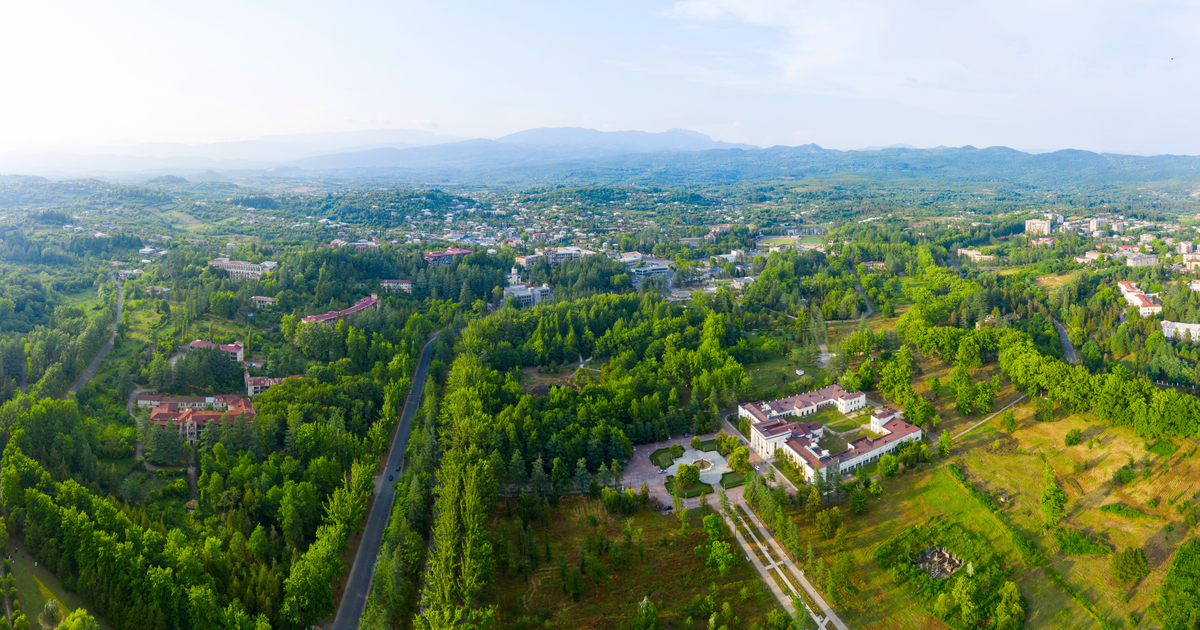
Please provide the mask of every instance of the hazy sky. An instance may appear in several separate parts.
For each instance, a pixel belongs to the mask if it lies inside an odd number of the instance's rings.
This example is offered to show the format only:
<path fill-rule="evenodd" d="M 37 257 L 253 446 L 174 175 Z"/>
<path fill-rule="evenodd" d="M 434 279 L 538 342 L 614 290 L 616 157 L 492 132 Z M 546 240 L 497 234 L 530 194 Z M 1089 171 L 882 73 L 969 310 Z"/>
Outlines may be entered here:
<path fill-rule="evenodd" d="M 762 145 L 816 143 L 833 149 L 905 143 L 921 146 L 1005 145 L 1023 149 L 1077 148 L 1131 152 L 1200 154 L 1200 4 L 1185 2 L 890 0 L 885 2 L 733 0 L 554 2 L 359 1 L 45 2 L 6 0 L 0 9 L 0 151 L 65 143 L 116 144 L 156 141 L 199 143 L 275 134 L 388 127 L 424 129 L 457 136 L 494 137 L 531 127 L 580 126 L 605 130 L 691 128 L 719 139 Z"/>

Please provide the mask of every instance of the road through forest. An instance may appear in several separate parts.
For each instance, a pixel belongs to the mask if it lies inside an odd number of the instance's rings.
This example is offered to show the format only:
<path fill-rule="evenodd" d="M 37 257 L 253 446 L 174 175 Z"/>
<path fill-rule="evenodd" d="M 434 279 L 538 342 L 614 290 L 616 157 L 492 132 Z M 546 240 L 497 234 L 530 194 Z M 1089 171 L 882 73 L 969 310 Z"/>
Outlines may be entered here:
<path fill-rule="evenodd" d="M 396 495 L 395 487 L 383 477 L 377 483 L 377 493 L 339 606 L 332 626 L 333 630 L 357 630 L 371 587 L 375 564 Z M 420 360 L 412 378 L 412 382 L 387 459 L 384 475 L 393 474 L 403 463 L 412 419 L 419 407 L 436 336 L 425 345 Z"/>

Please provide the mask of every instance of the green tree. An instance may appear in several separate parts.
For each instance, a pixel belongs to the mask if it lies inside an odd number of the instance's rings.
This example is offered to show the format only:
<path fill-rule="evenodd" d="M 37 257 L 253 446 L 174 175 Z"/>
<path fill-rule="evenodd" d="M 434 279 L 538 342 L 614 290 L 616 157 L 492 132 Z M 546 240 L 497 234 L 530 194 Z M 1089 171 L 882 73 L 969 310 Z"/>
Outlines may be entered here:
<path fill-rule="evenodd" d="M 563 462 L 561 458 L 554 458 L 552 466 L 551 479 L 554 489 L 560 492 L 566 489 L 570 481 L 571 475 L 568 465 Z"/>
<path fill-rule="evenodd" d="M 631 630 L 664 630 L 658 619 L 658 610 L 646 595 L 638 605 L 638 609 L 630 623 Z"/>
<path fill-rule="evenodd" d="M 687 464 L 680 464 L 677 467 L 674 477 L 675 486 L 678 492 L 682 492 L 699 482 L 699 470 L 696 466 Z"/>
<path fill-rule="evenodd" d="M 939 456 L 944 458 L 948 456 L 953 446 L 952 442 L 953 439 L 948 429 L 942 432 L 937 441 L 937 449 Z"/>
<path fill-rule="evenodd" d="M 890 478 L 895 475 L 899 468 L 899 463 L 895 456 L 890 453 L 886 453 L 879 458 L 878 471 L 886 478 Z"/>
<path fill-rule="evenodd" d="M 817 516 L 823 508 L 823 502 L 822 495 L 814 484 L 810 489 L 808 497 L 806 501 L 805 508 L 806 513 L 810 520 L 815 520 Z"/>
<path fill-rule="evenodd" d="M 1041 507 L 1046 526 L 1051 527 L 1057 524 L 1065 513 L 1065 509 L 1068 499 L 1052 470 L 1048 466 L 1045 472 L 1043 490 L 1041 500 Z"/>
<path fill-rule="evenodd" d="M 1012 433 L 1018 428 L 1018 424 L 1012 409 L 1007 409 L 1001 416 L 1001 427 L 1005 432 Z"/>
<path fill-rule="evenodd" d="M 1114 578 L 1118 581 L 1124 583 L 1133 582 L 1149 574 L 1148 562 L 1143 549 L 1139 547 L 1129 547 L 1124 550 L 1111 556 L 1110 561 L 1110 569 Z"/>
<path fill-rule="evenodd" d="M 736 559 L 728 542 L 718 540 L 710 543 L 707 564 L 710 568 L 715 568 L 721 576 L 725 575 Z"/>
<path fill-rule="evenodd" d="M 851 508 L 856 513 L 863 513 L 867 508 L 867 491 L 860 486 L 854 489 L 851 493 Z"/>
<path fill-rule="evenodd" d="M 1023 599 L 1017 584 L 1006 580 L 999 590 L 1000 600 L 993 616 L 993 625 L 996 630 L 1019 630 L 1024 627 L 1025 617 L 1025 611 L 1023 605 Z"/>
<path fill-rule="evenodd" d="M 750 471 L 749 456 L 748 447 L 740 446 L 733 450 L 727 461 L 730 466 L 736 471 L 746 473 Z"/>

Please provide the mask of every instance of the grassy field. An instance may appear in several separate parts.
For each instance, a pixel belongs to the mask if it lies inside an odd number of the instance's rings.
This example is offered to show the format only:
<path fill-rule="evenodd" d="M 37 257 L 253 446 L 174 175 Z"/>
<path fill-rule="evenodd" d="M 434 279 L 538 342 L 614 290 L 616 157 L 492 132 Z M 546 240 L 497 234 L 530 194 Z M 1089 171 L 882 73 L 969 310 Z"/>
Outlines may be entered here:
<path fill-rule="evenodd" d="M 981 508 L 943 468 L 939 466 L 901 475 L 884 483 L 885 491 L 880 499 L 871 499 L 867 511 L 860 515 L 849 513 L 847 505 L 841 505 L 848 534 L 847 547 L 857 570 L 855 579 L 860 595 L 837 610 L 848 626 L 856 628 L 945 628 L 941 622 L 927 613 L 873 561 L 872 554 L 875 548 L 904 529 L 936 517 L 955 520 L 989 540 L 1028 600 L 1026 628 L 1071 628 L 1090 627 L 1093 621 L 1091 616 L 1052 584 L 1041 568 L 1026 568 L 1004 527 L 997 518 Z M 800 524 L 802 539 L 812 541 L 818 557 L 833 557 L 833 541 L 822 539 L 809 519 L 796 509 L 792 517 Z"/>
<path fill-rule="evenodd" d="M 503 627 L 545 627 L 589 629 L 622 628 L 633 615 L 641 598 L 648 597 L 658 607 L 660 623 L 669 628 L 686 628 L 686 607 L 695 595 L 712 595 L 718 608 L 728 602 L 742 629 L 764 623 L 768 612 L 779 607 L 773 596 L 764 588 L 751 564 L 740 560 L 723 578 L 692 550 L 706 541 L 700 522 L 707 510 L 691 510 L 692 532 L 680 536 L 678 518 L 643 510 L 629 517 L 615 517 L 606 513 L 598 501 L 573 496 L 552 509 L 545 527 L 534 521 L 532 528 L 540 552 L 547 536 L 552 556 L 533 571 L 528 582 L 521 571 L 498 572 L 487 603 L 500 606 Z M 598 584 L 585 577 L 583 594 L 578 603 L 564 593 L 557 568 L 560 561 L 576 567 L 588 534 L 598 535 L 610 540 L 620 540 L 626 520 L 639 530 L 645 559 L 634 556 L 621 567 L 610 566 L 608 574 Z M 489 527 L 515 547 L 519 520 L 501 515 L 494 517 Z M 699 628 L 703 622 L 695 621 L 691 627 Z"/>
<path fill-rule="evenodd" d="M 1110 618 L 1123 619 L 1131 612 L 1140 616 L 1153 601 L 1176 547 L 1186 539 L 1189 526 L 1183 514 L 1200 493 L 1200 468 L 1192 454 L 1195 445 L 1186 440 L 1177 450 L 1142 441 L 1125 428 L 1110 428 L 1081 414 L 1042 424 L 1033 419 L 1034 405 L 1023 403 L 1015 408 L 1021 426 L 1011 437 L 991 431 L 973 439 L 963 460 L 987 490 L 1011 498 L 1004 512 L 1046 550 L 1054 549 L 1053 537 L 1042 532 L 1039 505 L 1043 472 L 1048 465 L 1060 480 L 1070 501 L 1063 525 L 1092 535 L 1115 550 L 1136 546 L 1144 547 L 1152 574 L 1135 585 L 1121 585 L 1109 579 L 1108 556 L 1052 556 L 1051 565 Z M 1114 482 L 1114 472 L 1134 460 L 1136 477 L 1126 485 Z M 1081 429 L 1085 440 L 1081 445 L 1064 447 L 1064 437 L 1070 429 Z M 1117 504 L 1130 508 L 1124 514 L 1099 509 Z"/>
<path fill-rule="evenodd" d="M 36 625 L 36 616 L 42 609 L 49 598 L 57 599 L 67 613 L 78 608 L 85 608 L 97 621 L 103 629 L 110 630 L 110 626 L 93 611 L 86 604 L 77 594 L 65 591 L 56 577 L 40 563 L 36 566 L 30 554 L 19 539 L 10 536 L 8 540 L 8 548 L 17 550 L 13 556 L 12 571 L 23 610 L 32 624 Z"/>

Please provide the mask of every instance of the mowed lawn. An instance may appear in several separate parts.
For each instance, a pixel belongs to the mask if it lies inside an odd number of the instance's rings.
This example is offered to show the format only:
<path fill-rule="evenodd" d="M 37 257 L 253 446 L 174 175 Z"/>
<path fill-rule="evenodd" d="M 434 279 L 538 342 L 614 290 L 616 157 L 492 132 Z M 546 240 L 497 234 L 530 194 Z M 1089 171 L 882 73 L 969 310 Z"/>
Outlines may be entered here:
<path fill-rule="evenodd" d="M 1011 437 L 995 431 L 962 456 L 972 476 L 994 494 L 1007 494 L 1011 500 L 1005 511 L 1015 524 L 1048 553 L 1054 568 L 1110 618 L 1123 619 L 1130 613 L 1142 615 L 1155 599 L 1176 547 L 1187 538 L 1189 526 L 1177 506 L 1193 503 L 1200 489 L 1200 464 L 1192 455 L 1195 445 L 1181 440 L 1181 448 L 1166 456 L 1148 452 L 1146 442 L 1124 427 L 1110 427 L 1079 414 L 1044 423 L 1033 419 L 1034 405 L 1023 403 L 1016 408 L 1020 426 Z M 1135 545 L 1144 547 L 1152 574 L 1135 584 L 1126 586 L 1109 579 L 1108 556 L 1063 556 L 1056 553 L 1053 537 L 1041 531 L 1040 499 L 1046 465 L 1053 469 L 1070 500 L 1062 525 L 1094 535 L 1116 551 Z M 1117 484 L 1112 477 L 1133 458 L 1137 475 L 1129 484 Z M 1131 508 L 1143 516 L 1128 517 L 1099 510 L 1101 506 L 1117 503 Z M 1083 443 L 1069 447 L 1064 445 L 1065 434 L 1072 429 L 1082 430 Z"/>
<path fill-rule="evenodd" d="M 642 598 L 647 596 L 659 608 L 659 618 L 665 627 L 685 629 L 686 607 L 695 595 L 713 595 L 718 609 L 728 601 L 743 628 L 764 624 L 769 610 L 782 608 L 762 583 L 757 572 L 729 537 L 739 560 L 724 577 L 704 565 L 706 560 L 693 550 L 707 541 L 700 522 L 707 509 L 690 511 L 692 532 L 681 537 L 678 518 L 643 509 L 630 517 L 609 515 L 598 500 L 571 496 L 552 509 L 546 527 L 535 520 L 531 522 L 540 557 L 544 554 L 544 535 L 550 538 L 551 560 L 543 558 L 528 583 L 513 562 L 506 574 L 496 571 L 489 604 L 499 605 L 504 627 L 512 627 L 519 618 L 527 616 L 535 621 L 526 626 L 588 629 L 622 628 L 633 617 Z M 643 561 L 636 554 L 620 568 L 611 566 L 611 556 L 604 555 L 603 562 L 610 565 L 609 574 L 597 585 L 584 576 L 584 592 L 578 603 L 565 593 L 559 575 L 559 563 L 565 561 L 567 566 L 577 566 L 589 532 L 614 541 L 620 540 L 627 520 L 642 531 Z M 518 521 L 516 510 L 508 517 L 502 507 L 488 525 L 497 537 L 502 536 L 516 549 Z"/>

